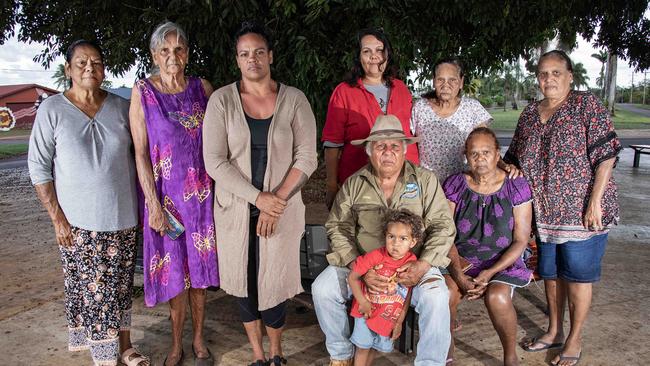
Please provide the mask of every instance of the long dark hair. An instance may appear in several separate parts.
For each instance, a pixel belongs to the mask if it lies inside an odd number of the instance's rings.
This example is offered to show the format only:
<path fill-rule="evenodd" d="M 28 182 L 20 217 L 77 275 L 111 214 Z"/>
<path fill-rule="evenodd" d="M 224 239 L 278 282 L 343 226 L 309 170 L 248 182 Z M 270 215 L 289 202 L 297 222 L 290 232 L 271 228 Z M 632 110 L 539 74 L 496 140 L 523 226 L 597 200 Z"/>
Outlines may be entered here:
<path fill-rule="evenodd" d="M 345 82 L 352 86 L 357 86 L 358 79 L 364 77 L 365 73 L 361 64 L 360 58 L 361 48 L 361 40 L 366 36 L 371 35 L 378 39 L 384 45 L 385 68 L 382 76 L 385 81 L 387 86 L 392 86 L 392 80 L 397 76 L 397 69 L 394 64 L 392 47 L 387 37 L 381 28 L 368 28 L 359 31 L 357 35 L 357 47 L 352 68 L 345 77 Z"/>
<path fill-rule="evenodd" d="M 434 71 L 433 79 L 435 80 L 437 69 L 440 65 L 445 64 L 450 64 L 455 66 L 458 70 L 460 78 L 463 79 L 464 77 L 464 67 L 461 61 L 456 57 L 447 57 L 438 60 L 434 65 L 433 69 Z M 435 88 L 434 86 L 431 90 L 421 96 L 422 98 L 431 99 L 437 99 Z M 460 91 L 462 91 L 463 85 L 461 85 Z"/>

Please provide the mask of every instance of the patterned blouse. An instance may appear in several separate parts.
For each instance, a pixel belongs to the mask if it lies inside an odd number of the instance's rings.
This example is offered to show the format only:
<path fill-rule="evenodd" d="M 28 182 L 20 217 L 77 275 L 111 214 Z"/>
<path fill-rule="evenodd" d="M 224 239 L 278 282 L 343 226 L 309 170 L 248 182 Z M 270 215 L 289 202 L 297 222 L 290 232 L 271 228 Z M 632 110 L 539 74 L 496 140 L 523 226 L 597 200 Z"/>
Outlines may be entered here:
<path fill-rule="evenodd" d="M 481 271 L 492 267 L 509 248 L 513 240 L 513 232 L 515 224 L 514 211 L 515 207 L 528 203 L 532 200 L 531 192 L 528 184 L 524 178 L 520 177 L 513 179 L 506 178 L 499 190 L 490 194 L 480 194 L 475 192 L 469 187 L 464 173 L 458 173 L 447 178 L 443 185 L 443 189 L 448 200 L 455 203 L 454 218 L 457 230 L 455 244 L 460 255 L 470 262 L 473 266 L 465 273 L 472 277 L 478 276 Z M 526 286 L 531 278 L 531 271 L 527 269 L 521 257 L 518 257 L 513 264 L 494 275 L 490 282 L 496 281 L 506 283 L 516 287 Z"/>
<path fill-rule="evenodd" d="M 442 181 L 450 175 L 463 170 L 465 166 L 463 152 L 465 141 L 470 132 L 480 124 L 485 123 L 491 123 L 492 117 L 477 100 L 463 96 L 455 113 L 448 117 L 442 118 L 435 113 L 426 98 L 416 100 L 413 107 L 411 119 L 411 130 L 414 135 L 420 136 L 421 140 L 418 145 L 419 151 L 420 165 L 433 172 Z"/>
<path fill-rule="evenodd" d="M 587 207 L 592 190 L 596 169 L 601 162 L 616 157 L 622 148 L 616 134 L 608 112 L 596 96 L 589 92 L 572 91 L 564 102 L 545 124 L 542 123 L 538 111 L 539 102 L 530 103 L 521 114 L 511 143 L 504 159 L 520 167 L 527 179 L 533 191 L 535 221 L 538 238 L 543 242 L 559 244 L 570 241 L 581 241 L 606 232 L 610 226 L 618 223 L 619 213 L 616 185 L 613 176 L 607 184 L 601 203 L 603 215 L 601 220 L 607 229 L 600 231 L 590 231 L 583 228 L 582 219 Z"/>

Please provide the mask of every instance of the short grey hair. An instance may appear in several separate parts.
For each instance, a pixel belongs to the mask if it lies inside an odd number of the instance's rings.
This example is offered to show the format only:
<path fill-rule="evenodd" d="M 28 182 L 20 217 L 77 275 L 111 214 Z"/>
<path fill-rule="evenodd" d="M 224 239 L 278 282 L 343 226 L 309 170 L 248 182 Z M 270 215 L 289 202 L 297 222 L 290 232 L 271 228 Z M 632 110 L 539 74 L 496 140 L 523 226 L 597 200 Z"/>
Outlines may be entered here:
<path fill-rule="evenodd" d="M 186 34 L 184 30 L 177 24 L 170 21 L 166 21 L 158 26 L 154 31 L 151 36 L 150 43 L 150 50 L 153 51 L 157 50 L 164 42 L 167 35 L 171 33 L 176 33 L 177 39 L 182 40 L 185 45 L 189 47 L 188 39 Z"/>
<path fill-rule="evenodd" d="M 371 156 L 372 152 L 372 144 L 379 141 L 369 141 L 365 143 L 365 151 L 368 156 Z M 404 154 L 405 156 L 407 149 L 408 145 L 406 141 L 407 140 L 401 140 L 402 142 Z"/>

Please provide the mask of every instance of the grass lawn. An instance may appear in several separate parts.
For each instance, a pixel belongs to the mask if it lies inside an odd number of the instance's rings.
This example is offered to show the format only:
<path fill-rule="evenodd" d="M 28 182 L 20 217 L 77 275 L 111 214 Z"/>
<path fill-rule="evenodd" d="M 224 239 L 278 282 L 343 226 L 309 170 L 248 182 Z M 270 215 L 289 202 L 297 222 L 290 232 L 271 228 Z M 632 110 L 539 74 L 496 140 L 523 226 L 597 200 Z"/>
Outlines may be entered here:
<path fill-rule="evenodd" d="M 616 129 L 650 129 L 650 117 L 646 117 L 638 114 L 618 109 L 617 108 L 615 117 L 613 118 L 614 124 Z M 514 130 L 516 126 L 519 116 L 524 109 L 515 110 L 509 109 L 504 112 L 501 108 L 497 110 L 490 110 L 489 112 L 492 116 L 494 120 L 492 128 L 496 130 Z"/>
<path fill-rule="evenodd" d="M 17 143 L 15 144 L 0 144 L 0 159 L 8 158 L 9 157 L 23 154 L 27 153 L 28 149 L 28 143 Z"/>
<path fill-rule="evenodd" d="M 616 109 L 615 115 L 613 118 L 615 128 L 620 129 L 650 129 L 650 117 L 643 116 L 636 113 L 631 112 L 619 109 Z"/>
<path fill-rule="evenodd" d="M 0 131 L 0 139 L 4 137 L 8 137 L 10 138 L 28 136 L 30 135 L 31 131 L 30 129 L 13 129 L 9 131 Z"/>

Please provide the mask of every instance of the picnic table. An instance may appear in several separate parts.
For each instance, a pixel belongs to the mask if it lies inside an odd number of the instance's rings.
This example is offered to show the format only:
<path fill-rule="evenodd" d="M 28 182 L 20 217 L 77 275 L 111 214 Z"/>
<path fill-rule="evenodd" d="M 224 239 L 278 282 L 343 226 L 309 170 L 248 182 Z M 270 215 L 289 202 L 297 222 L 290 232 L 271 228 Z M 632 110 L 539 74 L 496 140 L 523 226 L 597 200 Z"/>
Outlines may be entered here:
<path fill-rule="evenodd" d="M 642 154 L 646 154 L 650 155 L 650 145 L 629 145 L 630 149 L 631 148 L 635 151 L 634 156 L 633 168 L 638 168 L 639 166 L 640 155 Z"/>

